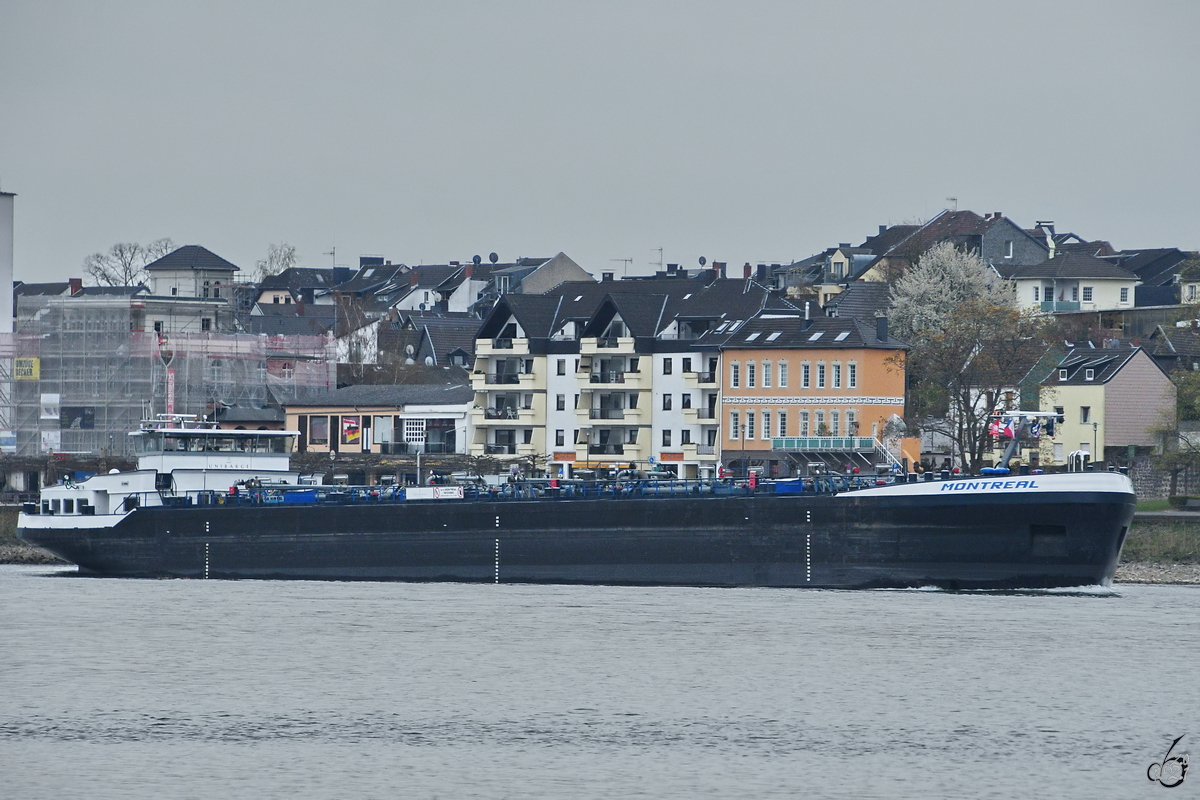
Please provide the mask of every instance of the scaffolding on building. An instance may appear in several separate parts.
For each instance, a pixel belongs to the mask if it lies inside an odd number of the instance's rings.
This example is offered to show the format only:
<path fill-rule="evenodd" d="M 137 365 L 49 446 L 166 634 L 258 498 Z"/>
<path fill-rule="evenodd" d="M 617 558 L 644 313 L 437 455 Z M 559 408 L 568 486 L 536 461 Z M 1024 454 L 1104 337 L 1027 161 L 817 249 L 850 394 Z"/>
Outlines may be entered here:
<path fill-rule="evenodd" d="M 11 380 L 0 379 L 0 415 L 8 413 L 9 426 L 0 431 L 0 444 L 6 452 L 24 455 L 56 453 L 128 455 L 132 450 L 128 433 L 137 429 L 141 420 L 157 412 L 209 416 L 225 406 L 260 407 L 285 404 L 303 393 L 333 388 L 337 377 L 333 339 L 327 336 L 273 336 L 236 333 L 162 333 L 145 330 L 141 310 L 124 295 L 84 299 L 60 296 L 19 297 L 16 334 L 0 338 L 0 364 L 9 359 Z"/>

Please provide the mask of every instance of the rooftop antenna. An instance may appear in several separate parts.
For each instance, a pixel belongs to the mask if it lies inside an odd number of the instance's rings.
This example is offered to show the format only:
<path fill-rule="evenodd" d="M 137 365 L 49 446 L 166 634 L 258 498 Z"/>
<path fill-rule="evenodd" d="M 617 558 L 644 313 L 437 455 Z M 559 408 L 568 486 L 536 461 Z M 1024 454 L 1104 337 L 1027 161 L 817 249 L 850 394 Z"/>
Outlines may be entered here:
<path fill-rule="evenodd" d="M 663 259 L 663 250 L 662 246 L 657 248 L 652 248 L 652 252 L 656 251 L 659 255 L 659 258 L 657 264 L 659 271 L 662 271 L 664 266 Z M 649 263 L 653 264 L 656 262 L 651 262 Z"/>
<path fill-rule="evenodd" d="M 623 262 L 623 278 L 627 277 L 627 271 L 630 265 L 631 266 L 633 262 L 633 258 L 617 258 L 609 260 L 612 262 Z"/>
<path fill-rule="evenodd" d="M 952 208 L 949 210 L 956 212 L 958 209 L 958 197 L 947 197 L 946 200 L 947 202 L 952 204 Z"/>
<path fill-rule="evenodd" d="M 324 255 L 330 255 L 332 260 L 332 266 L 336 269 L 336 246 L 332 246 L 330 251 L 323 252 Z"/>

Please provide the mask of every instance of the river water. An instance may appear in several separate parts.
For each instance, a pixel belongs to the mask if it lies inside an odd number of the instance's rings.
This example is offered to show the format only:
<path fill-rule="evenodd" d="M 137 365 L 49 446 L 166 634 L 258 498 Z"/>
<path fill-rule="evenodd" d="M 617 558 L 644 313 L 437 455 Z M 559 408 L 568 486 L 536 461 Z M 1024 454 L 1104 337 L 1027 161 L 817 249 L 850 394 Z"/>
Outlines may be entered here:
<path fill-rule="evenodd" d="M 1176 751 L 1200 753 L 1200 587 L 1134 585 L 1069 593 L 953 594 L 936 591 L 815 591 L 491 585 L 83 579 L 57 576 L 53 567 L 0 567 L 0 796 L 16 798 L 424 798 L 967 797 L 1151 797 L 1165 790 L 1145 777 L 1176 736 L 1186 734 Z M 1193 776 L 1168 797 L 1200 796 L 1200 776 Z"/>

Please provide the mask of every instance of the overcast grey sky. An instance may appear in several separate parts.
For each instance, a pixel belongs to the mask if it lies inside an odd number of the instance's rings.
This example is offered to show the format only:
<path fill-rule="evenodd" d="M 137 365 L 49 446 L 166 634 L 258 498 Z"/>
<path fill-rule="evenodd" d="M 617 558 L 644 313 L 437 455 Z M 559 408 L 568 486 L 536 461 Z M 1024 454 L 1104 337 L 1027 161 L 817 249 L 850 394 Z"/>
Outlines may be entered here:
<path fill-rule="evenodd" d="M 956 196 L 960 208 L 1003 212 L 1024 225 L 1040 218 L 1119 247 L 1199 246 L 1200 4 L 1191 0 L 1135 2 L 523 2 L 69 2 L 6 0 L 0 6 L 0 189 L 16 192 L 16 278 L 47 281 L 80 274 L 82 258 L 113 243 L 171 237 L 179 244 L 201 244 L 248 270 L 273 241 L 295 244 L 304 266 L 328 266 L 333 244 L 340 264 L 355 265 L 361 253 L 409 263 L 442 263 L 496 251 L 504 259 L 566 252 L 591 272 L 622 268 L 609 259 L 633 258 L 640 272 L 659 257 L 690 266 L 698 259 L 783 263 L 845 240 L 857 243 L 881 224 L 929 218 Z"/>

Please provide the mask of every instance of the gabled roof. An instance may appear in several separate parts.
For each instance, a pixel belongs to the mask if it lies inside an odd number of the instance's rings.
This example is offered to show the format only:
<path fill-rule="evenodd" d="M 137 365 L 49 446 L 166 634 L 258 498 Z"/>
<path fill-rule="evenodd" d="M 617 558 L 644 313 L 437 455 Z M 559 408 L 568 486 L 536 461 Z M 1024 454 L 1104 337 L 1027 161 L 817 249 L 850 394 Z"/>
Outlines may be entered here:
<path fill-rule="evenodd" d="M 16 297 L 33 296 L 53 296 L 70 294 L 70 282 L 36 283 L 27 283 L 17 281 L 14 286 L 14 294 Z"/>
<path fill-rule="evenodd" d="M 350 279 L 333 287 L 333 291 L 345 294 L 360 294 L 376 291 L 391 283 L 399 283 L 402 279 L 402 275 L 408 271 L 407 266 L 402 264 L 384 265 L 377 265 L 370 264 L 360 267 Z"/>
<path fill-rule="evenodd" d="M 601 303 L 581 335 L 589 337 L 602 335 L 605 328 L 614 317 L 618 315 L 633 337 L 654 337 L 664 325 L 664 314 L 670 297 L 662 294 L 618 293 L 607 295 Z"/>
<path fill-rule="evenodd" d="M 135 286 L 86 286 L 71 297 L 100 297 L 104 296 L 121 297 L 131 297 L 138 294 L 148 294 L 149 290 L 145 286 L 137 285 Z M 167 299 L 194 300 L 198 298 L 169 298 Z"/>
<path fill-rule="evenodd" d="M 1134 286 L 1134 305 L 1138 308 L 1176 305 L 1180 304 L 1180 288 L 1178 284 L 1160 285 L 1143 285 Z"/>
<path fill-rule="evenodd" d="M 1103 384 L 1117 374 L 1142 348 L 1122 343 L 1119 347 L 1111 348 L 1074 347 L 1070 350 L 1042 382 L 1048 385 L 1080 385 Z M 1067 370 L 1067 379 L 1060 379 L 1061 370 Z M 1086 376 L 1088 370 L 1093 370 L 1093 378 L 1089 381 Z"/>
<path fill-rule="evenodd" d="M 982 235 L 992 224 L 972 211 L 966 210 L 957 211 L 945 210 L 907 236 L 894 243 L 888 250 L 877 254 L 878 258 L 872 261 L 871 266 L 884 257 L 903 257 L 908 258 L 919 256 L 941 241 L 958 239 L 962 237 Z"/>
<path fill-rule="evenodd" d="M 462 350 L 468 354 L 475 353 L 475 338 L 480 326 L 480 320 L 468 314 L 454 315 L 412 314 L 405 317 L 405 324 L 411 324 L 415 330 L 422 331 L 430 343 L 433 352 L 435 365 L 449 364 L 449 355 L 456 350 Z"/>
<path fill-rule="evenodd" d="M 320 269 L 291 267 L 276 275 L 267 276 L 259 285 L 260 290 L 277 289 L 286 289 L 296 296 L 303 289 L 328 289 L 336 285 L 335 273 L 334 269 Z"/>
<path fill-rule="evenodd" d="M 478 338 L 493 338 L 497 337 L 510 316 L 514 317 L 528 338 L 547 338 L 552 335 L 562 298 L 551 295 L 534 295 L 513 294 L 501 296 L 487 315 L 477 334 Z"/>
<path fill-rule="evenodd" d="M 908 224 L 890 226 L 881 232 L 868 238 L 860 245 L 861 249 L 878 255 L 882 255 L 901 242 L 913 235 L 922 226 Z"/>
<path fill-rule="evenodd" d="M 908 345 L 890 336 L 883 343 L 877 339 L 877 326 L 851 318 L 835 317 L 816 317 L 806 321 L 802 315 L 774 313 L 765 311 L 739 324 L 735 322 L 719 325 L 699 338 L 696 347 L 731 349 L 846 349 L 850 348 L 893 349 L 905 349 Z"/>
<path fill-rule="evenodd" d="M 1137 275 L 1131 271 L 1106 260 L 1077 252 L 1067 252 L 1032 266 L 1017 266 L 1008 271 L 1006 277 L 1013 280 L 1036 279 L 1092 279 L 1137 281 Z"/>
<path fill-rule="evenodd" d="M 1173 283 L 1182 263 L 1197 255 L 1174 248 L 1157 248 L 1151 249 L 1122 250 L 1114 254 L 1110 259 L 1137 274 L 1144 284 L 1154 286 L 1165 285 Z"/>
<path fill-rule="evenodd" d="M 240 268 L 201 246 L 195 245 L 187 245 L 178 248 L 144 267 L 147 271 L 168 270 L 223 271 L 236 271 Z"/>
<path fill-rule="evenodd" d="M 1176 363 L 1183 368 L 1190 369 L 1192 363 L 1200 362 L 1200 330 L 1191 326 L 1179 327 L 1167 327 L 1159 324 L 1149 338 L 1151 343 L 1147 349 L 1156 361 L 1168 360 Z"/>

